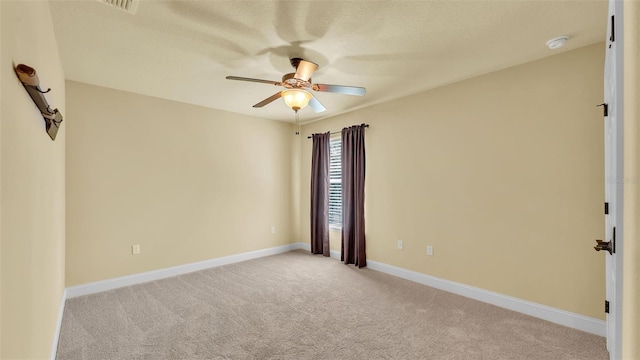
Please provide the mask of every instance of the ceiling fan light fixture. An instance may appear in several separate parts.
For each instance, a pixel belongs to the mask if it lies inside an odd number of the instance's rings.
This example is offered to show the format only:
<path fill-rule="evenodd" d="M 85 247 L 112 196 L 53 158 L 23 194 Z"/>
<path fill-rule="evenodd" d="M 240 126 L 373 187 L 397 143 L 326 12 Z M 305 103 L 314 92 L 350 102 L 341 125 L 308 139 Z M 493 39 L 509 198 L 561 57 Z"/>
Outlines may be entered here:
<path fill-rule="evenodd" d="M 281 92 L 281 95 L 285 102 L 288 107 L 297 112 L 299 110 L 307 106 L 312 97 L 310 93 L 306 91 L 298 89 L 288 89 Z"/>

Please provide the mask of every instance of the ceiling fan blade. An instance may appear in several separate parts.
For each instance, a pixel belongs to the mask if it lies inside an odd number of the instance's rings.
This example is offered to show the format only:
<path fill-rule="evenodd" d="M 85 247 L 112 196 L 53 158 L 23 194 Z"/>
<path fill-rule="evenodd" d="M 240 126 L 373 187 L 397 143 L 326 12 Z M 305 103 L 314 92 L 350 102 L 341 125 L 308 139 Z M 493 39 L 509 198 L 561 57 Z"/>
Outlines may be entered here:
<path fill-rule="evenodd" d="M 294 77 L 301 80 L 305 81 L 309 81 L 309 80 L 318 67 L 318 65 L 312 62 L 311 62 L 304 60 L 300 60 L 300 62 L 297 67 L 296 72 Z"/>
<path fill-rule="evenodd" d="M 312 96 L 308 104 L 316 113 L 324 112 L 326 109 L 317 99 L 316 97 Z"/>
<path fill-rule="evenodd" d="M 277 82 L 275 81 L 258 79 L 241 77 L 233 76 L 227 76 L 226 79 L 231 80 L 235 80 L 253 82 L 263 83 L 270 84 L 278 86 L 282 86 L 282 82 Z"/>
<path fill-rule="evenodd" d="M 280 98 L 281 96 L 281 92 L 279 92 L 273 95 L 254 105 L 252 106 L 255 108 L 259 108 L 264 106 Z"/>
<path fill-rule="evenodd" d="M 316 91 L 336 93 L 350 95 L 362 96 L 366 93 L 366 89 L 362 87 L 346 86 L 340 85 L 318 84 L 314 84 L 312 89 Z"/>

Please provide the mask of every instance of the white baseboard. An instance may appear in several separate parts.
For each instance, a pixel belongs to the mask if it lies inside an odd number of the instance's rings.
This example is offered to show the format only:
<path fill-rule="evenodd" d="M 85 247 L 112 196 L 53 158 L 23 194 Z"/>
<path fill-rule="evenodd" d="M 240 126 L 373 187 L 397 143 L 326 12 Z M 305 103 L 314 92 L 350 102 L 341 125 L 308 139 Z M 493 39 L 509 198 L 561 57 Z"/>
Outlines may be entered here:
<path fill-rule="evenodd" d="M 67 295 L 66 288 L 63 293 L 59 307 L 58 317 L 57 321 L 53 340 L 52 345 L 51 355 L 50 359 L 55 360 L 57 356 L 57 351 L 62 322 Z"/>
<path fill-rule="evenodd" d="M 156 270 L 115 278 L 74 286 L 67 288 L 66 293 L 67 298 L 72 298 L 85 295 L 97 293 L 123 287 L 148 282 L 215 267 L 267 256 L 283 253 L 300 248 L 300 243 L 295 243 L 276 247 L 227 256 L 203 261 Z"/>
<path fill-rule="evenodd" d="M 471 286 L 455 282 L 375 261 L 367 260 L 367 267 L 372 270 L 378 271 L 435 288 L 460 295 L 531 316 L 600 336 L 606 336 L 606 325 L 605 321 L 543 305 Z M 340 251 L 331 250 L 331 257 L 340 260 L 341 255 Z M 310 250 L 309 244 L 299 243 L 298 248 Z"/>
<path fill-rule="evenodd" d="M 606 325 L 605 321 L 562 310 L 471 286 L 451 281 L 371 260 L 367 260 L 367 265 L 369 269 L 385 273 L 418 283 L 518 312 L 582 331 L 601 336 L 606 336 Z M 101 281 L 70 287 L 65 290 L 65 299 L 91 294 L 127 286 L 161 279 L 219 266 L 286 252 L 298 249 L 310 251 L 309 243 L 296 242 L 296 243 L 198 262 Z M 340 260 L 340 252 L 332 250 L 331 257 Z M 62 307 L 58 321 L 62 319 Z"/>
<path fill-rule="evenodd" d="M 378 271 L 435 288 L 460 295 L 531 316 L 600 336 L 606 336 L 606 325 L 605 321 L 593 318 L 521 299 L 501 294 L 475 287 L 451 281 L 375 261 L 367 260 L 367 268 Z"/>

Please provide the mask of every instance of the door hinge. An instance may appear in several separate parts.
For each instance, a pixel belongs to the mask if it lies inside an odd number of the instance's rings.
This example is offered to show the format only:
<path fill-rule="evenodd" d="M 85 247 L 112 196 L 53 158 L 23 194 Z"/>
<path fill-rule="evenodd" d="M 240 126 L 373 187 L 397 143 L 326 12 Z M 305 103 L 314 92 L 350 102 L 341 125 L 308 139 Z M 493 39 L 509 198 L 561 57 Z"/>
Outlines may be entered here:
<path fill-rule="evenodd" d="M 606 202 L 604 204 L 604 214 L 607 215 L 609 214 L 609 204 L 610 203 Z"/>
<path fill-rule="evenodd" d="M 611 17 L 611 31 L 610 40 L 611 42 L 615 42 L 615 17 L 613 14 Z"/>
<path fill-rule="evenodd" d="M 602 106 L 603 108 L 603 116 L 608 116 L 608 105 L 607 103 L 603 103 L 596 106 L 598 107 Z"/>
<path fill-rule="evenodd" d="M 609 313 L 610 309 L 609 301 L 607 300 L 605 300 L 605 313 Z"/>
<path fill-rule="evenodd" d="M 613 229 L 612 240 L 612 249 L 611 253 L 614 254 L 616 251 L 616 228 L 614 225 Z"/>

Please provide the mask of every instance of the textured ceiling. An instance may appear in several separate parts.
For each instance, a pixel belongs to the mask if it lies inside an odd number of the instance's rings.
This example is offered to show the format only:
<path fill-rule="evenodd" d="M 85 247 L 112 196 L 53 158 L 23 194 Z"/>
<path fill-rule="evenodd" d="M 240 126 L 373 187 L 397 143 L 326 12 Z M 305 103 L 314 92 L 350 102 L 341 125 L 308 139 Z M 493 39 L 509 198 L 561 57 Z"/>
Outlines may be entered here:
<path fill-rule="evenodd" d="M 328 111 L 317 114 L 308 107 L 300 111 L 301 122 L 320 119 L 493 71 L 538 59 L 605 40 L 607 8 L 606 0 L 588 1 L 318 1 L 141 1 L 135 16 L 93 0 L 75 1 L 51 0 L 51 11 L 66 79 L 265 118 L 292 122 L 294 115 L 281 99 L 257 110 L 251 106 L 281 89 L 267 84 L 225 80 L 225 76 L 230 75 L 279 81 L 284 73 L 294 72 L 288 58 L 299 57 L 320 64 L 312 82 L 366 87 L 368 93 L 362 97 L 320 92 L 313 93 Z M 561 34 L 572 37 L 561 50 L 549 50 L 544 42 Z"/>

